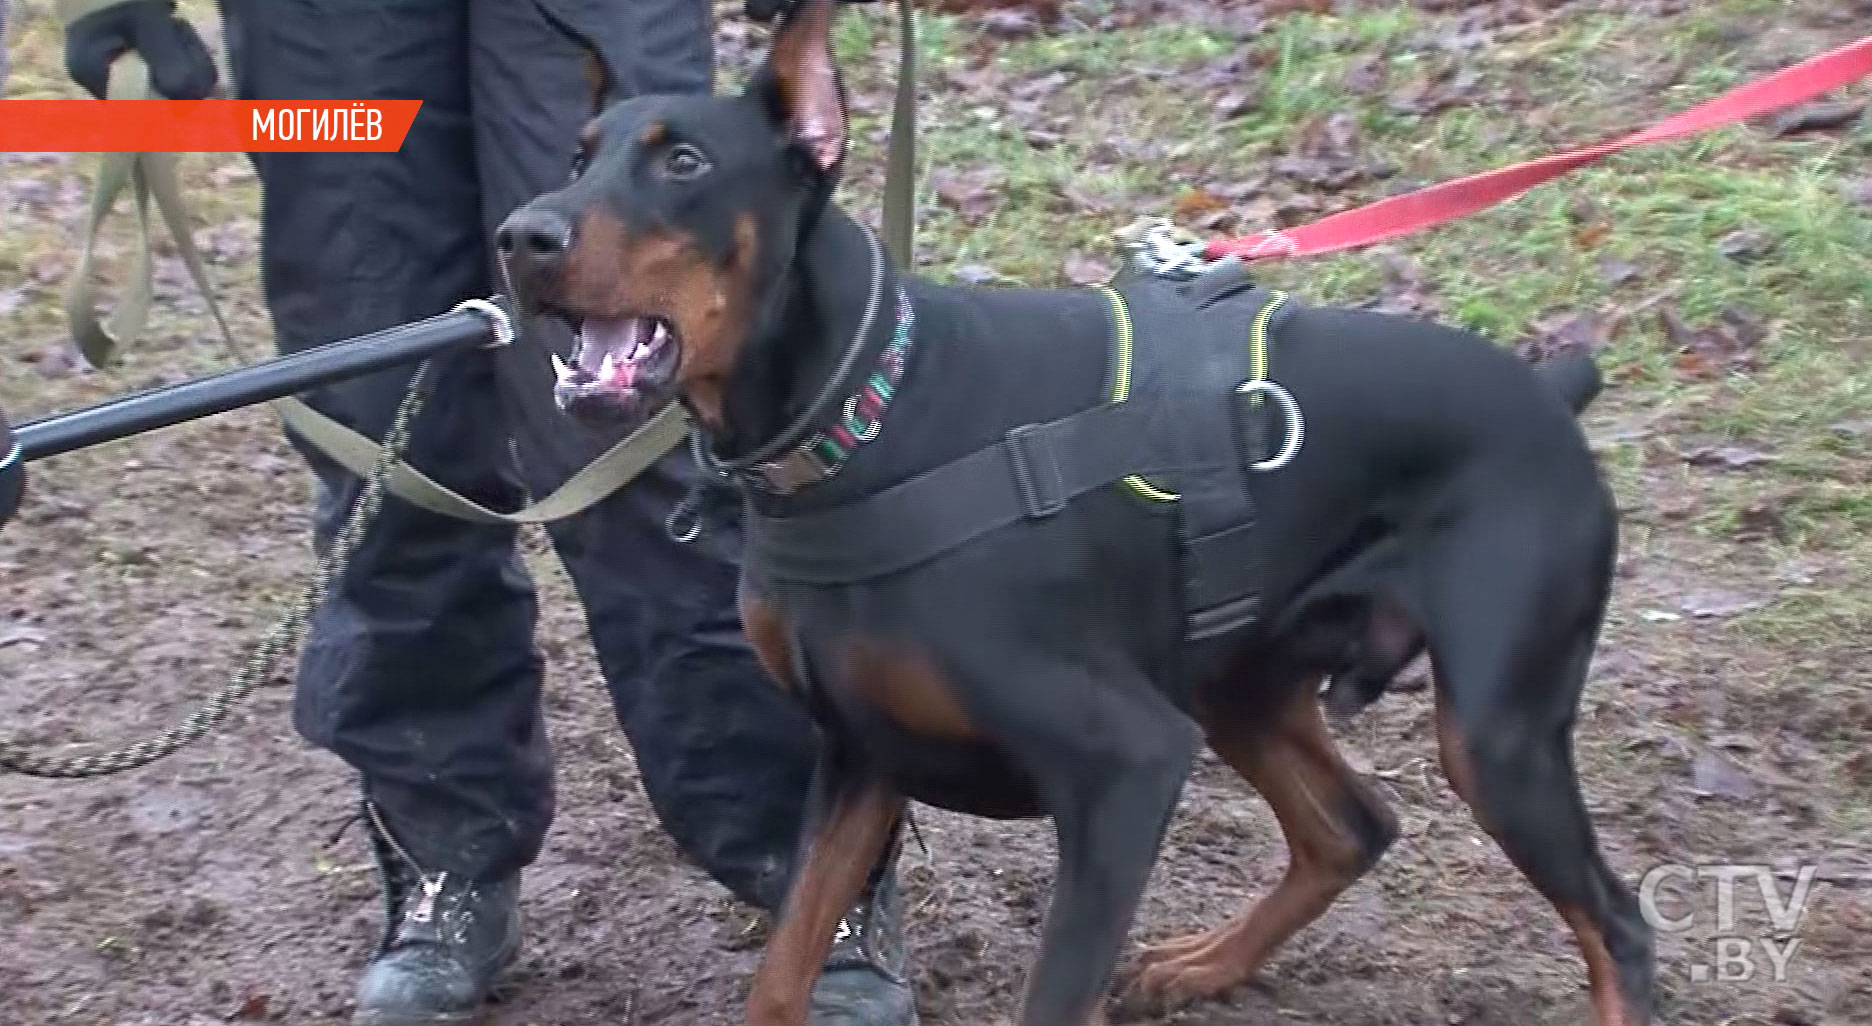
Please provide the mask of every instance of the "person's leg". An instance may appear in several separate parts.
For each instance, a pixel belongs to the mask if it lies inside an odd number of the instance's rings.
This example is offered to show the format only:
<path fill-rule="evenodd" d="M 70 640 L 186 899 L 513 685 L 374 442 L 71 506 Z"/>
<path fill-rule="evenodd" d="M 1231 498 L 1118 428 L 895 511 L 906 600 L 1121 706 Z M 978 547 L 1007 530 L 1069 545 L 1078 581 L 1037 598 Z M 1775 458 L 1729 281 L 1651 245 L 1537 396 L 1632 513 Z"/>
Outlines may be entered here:
<path fill-rule="evenodd" d="M 370 834 L 384 871 L 390 925 L 359 986 L 359 1020 L 378 1023 L 457 1022 L 481 1001 L 495 972 L 517 947 L 517 871 L 536 856 L 552 816 L 552 769 L 539 706 L 541 667 L 531 645 L 537 606 L 509 530 L 436 516 L 390 498 L 316 617 L 299 667 L 294 722 L 306 739 L 337 754 L 361 776 Z M 282 350 L 293 350 L 442 313 L 459 300 L 489 293 L 467 85 L 467 6 L 459 0 L 225 0 L 222 13 L 238 96 L 250 99 L 421 99 L 425 103 L 401 151 L 393 154 L 257 154 L 253 159 L 263 184 L 263 284 Z M 432 394 L 413 432 L 409 459 L 441 482 L 489 505 L 510 508 L 521 500 L 488 354 L 476 352 L 438 361 Z M 381 437 L 408 384 L 410 368 L 319 389 L 307 398 L 322 411 L 373 437 Z M 316 541 L 322 551 L 359 493 L 362 482 L 294 438 L 317 476 Z"/>
<path fill-rule="evenodd" d="M 703 535 L 688 546 L 672 541 L 663 523 L 700 474 L 686 450 L 679 450 L 586 514 L 553 526 L 550 534 L 581 598 L 605 677 L 658 818 L 688 856 L 743 900 L 771 910 L 784 899 L 815 754 L 814 727 L 803 709 L 765 676 L 743 634 L 735 600 L 741 539 L 736 506 L 717 503 Z M 712 78 L 708 0 L 637 0 L 625 5 L 583 0 L 475 0 L 474 87 L 487 223 L 490 231 L 517 206 L 566 180 L 578 132 L 594 108 L 585 59 L 601 55 L 614 99 L 646 91 L 706 91 Z M 898 1026 L 915 1020 L 905 979 L 892 847 L 882 888 L 871 888 L 848 918 L 846 935 L 815 992 L 815 1025 Z M 587 435 L 553 406 L 547 346 L 567 355 L 572 340 L 558 323 L 546 318 L 526 325 L 527 341 L 502 356 L 503 383 L 524 471 L 537 494 L 547 493 L 616 439 Z"/>

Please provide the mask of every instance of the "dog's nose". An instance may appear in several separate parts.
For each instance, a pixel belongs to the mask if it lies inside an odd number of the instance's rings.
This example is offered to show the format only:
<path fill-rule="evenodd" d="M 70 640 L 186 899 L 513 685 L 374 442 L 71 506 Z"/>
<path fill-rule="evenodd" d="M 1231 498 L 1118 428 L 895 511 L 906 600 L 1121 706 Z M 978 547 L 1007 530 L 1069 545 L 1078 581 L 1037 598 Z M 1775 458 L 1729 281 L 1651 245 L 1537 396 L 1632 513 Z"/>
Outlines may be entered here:
<path fill-rule="evenodd" d="M 496 244 L 501 257 L 515 277 L 535 280 L 541 273 L 556 269 L 570 251 L 572 240 L 572 224 L 568 218 L 552 210 L 529 206 L 521 208 L 510 215 L 496 231 Z"/>

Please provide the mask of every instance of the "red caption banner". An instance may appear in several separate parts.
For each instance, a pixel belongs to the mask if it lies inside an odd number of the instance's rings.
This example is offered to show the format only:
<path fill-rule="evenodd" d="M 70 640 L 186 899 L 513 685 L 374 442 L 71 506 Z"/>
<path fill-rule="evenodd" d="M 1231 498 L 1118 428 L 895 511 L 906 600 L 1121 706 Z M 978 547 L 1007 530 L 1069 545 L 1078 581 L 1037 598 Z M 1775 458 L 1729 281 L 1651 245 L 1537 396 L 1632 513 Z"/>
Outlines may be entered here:
<path fill-rule="evenodd" d="M 423 101 L 415 100 L 324 102 L 206 100 L 196 101 L 153 100 L 103 101 L 87 100 L 11 100 L 0 102 L 0 152 L 132 153 L 231 152 L 394 152 L 399 150 Z"/>

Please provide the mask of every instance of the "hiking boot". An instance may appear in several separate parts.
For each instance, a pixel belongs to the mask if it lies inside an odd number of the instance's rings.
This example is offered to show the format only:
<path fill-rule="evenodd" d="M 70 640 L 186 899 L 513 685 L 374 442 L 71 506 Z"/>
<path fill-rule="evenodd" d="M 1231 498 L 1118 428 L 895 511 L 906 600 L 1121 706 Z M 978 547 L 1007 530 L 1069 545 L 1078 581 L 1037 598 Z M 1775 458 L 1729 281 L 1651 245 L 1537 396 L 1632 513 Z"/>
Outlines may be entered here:
<path fill-rule="evenodd" d="M 918 1019 L 908 971 L 908 955 L 903 935 L 902 913 L 894 861 L 871 892 L 865 895 L 840 919 L 832 948 L 810 998 L 810 1026 L 916 1026 Z"/>
<path fill-rule="evenodd" d="M 366 802 L 365 817 L 385 897 L 386 928 L 377 953 L 361 974 L 357 987 L 353 1026 L 463 1026 L 477 1021 L 497 977 L 517 956 L 521 935 L 518 906 L 519 874 L 494 882 L 475 882 L 446 872 L 426 873 L 410 858 L 381 821 L 374 806 Z"/>

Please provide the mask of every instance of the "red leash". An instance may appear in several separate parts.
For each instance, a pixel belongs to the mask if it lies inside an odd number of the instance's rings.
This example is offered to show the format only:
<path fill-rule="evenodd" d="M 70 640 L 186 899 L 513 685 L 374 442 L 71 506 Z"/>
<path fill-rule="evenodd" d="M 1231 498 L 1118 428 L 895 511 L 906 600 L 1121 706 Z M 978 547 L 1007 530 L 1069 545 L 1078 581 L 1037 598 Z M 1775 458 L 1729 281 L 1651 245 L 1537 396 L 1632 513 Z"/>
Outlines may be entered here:
<path fill-rule="evenodd" d="M 1273 229 L 1234 239 L 1217 240 L 1206 245 L 1203 256 L 1212 260 L 1234 255 L 1247 260 L 1317 255 L 1363 246 L 1477 213 L 1548 181 L 1626 149 L 1668 141 L 1757 117 L 1820 95 L 1872 74 L 1872 37 L 1868 37 L 1740 87 L 1716 99 L 1619 140 L 1554 155 L 1442 183 L 1332 215 L 1314 223 L 1287 230 Z"/>

